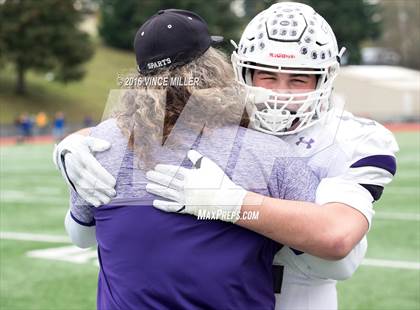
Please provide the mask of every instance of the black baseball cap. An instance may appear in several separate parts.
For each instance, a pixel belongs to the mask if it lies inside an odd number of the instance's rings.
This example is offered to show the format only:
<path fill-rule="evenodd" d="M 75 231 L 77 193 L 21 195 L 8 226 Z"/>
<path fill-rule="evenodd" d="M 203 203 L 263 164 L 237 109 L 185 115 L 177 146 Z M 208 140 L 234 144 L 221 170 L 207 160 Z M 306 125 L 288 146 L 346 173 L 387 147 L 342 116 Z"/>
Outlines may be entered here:
<path fill-rule="evenodd" d="M 174 67 L 183 65 L 202 55 L 212 44 L 216 44 L 223 41 L 223 37 L 219 36 L 210 36 L 207 24 L 198 14 L 190 11 L 175 9 L 167 9 L 159 11 L 145 22 L 136 33 L 134 43 L 134 47 L 139 72 L 143 74 L 152 73 L 158 69 L 169 66 Z"/>

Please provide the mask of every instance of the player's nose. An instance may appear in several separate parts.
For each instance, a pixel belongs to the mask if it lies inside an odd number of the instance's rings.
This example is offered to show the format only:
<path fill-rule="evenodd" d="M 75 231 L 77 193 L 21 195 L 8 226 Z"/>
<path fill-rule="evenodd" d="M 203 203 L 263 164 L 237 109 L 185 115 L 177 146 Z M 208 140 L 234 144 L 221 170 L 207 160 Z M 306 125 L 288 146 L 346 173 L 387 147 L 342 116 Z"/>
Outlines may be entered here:
<path fill-rule="evenodd" d="M 275 84 L 272 90 L 275 92 L 282 94 L 289 94 L 291 93 L 291 89 L 288 86 L 288 82 L 282 79 L 277 79 Z"/>

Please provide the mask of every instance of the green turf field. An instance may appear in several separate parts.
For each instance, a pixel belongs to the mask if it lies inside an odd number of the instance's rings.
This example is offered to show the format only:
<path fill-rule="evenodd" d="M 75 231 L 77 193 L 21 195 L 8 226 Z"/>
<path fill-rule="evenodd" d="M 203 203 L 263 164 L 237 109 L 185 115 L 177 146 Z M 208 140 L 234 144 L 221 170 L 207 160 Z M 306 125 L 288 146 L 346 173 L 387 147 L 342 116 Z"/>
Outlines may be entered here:
<path fill-rule="evenodd" d="M 51 236 L 64 236 L 63 219 L 68 206 L 67 189 L 53 166 L 51 159 L 52 145 L 21 145 L 1 148 L 1 167 L 0 182 L 1 188 L 0 229 L 2 233 L 0 241 L 0 310 L 29 309 L 55 310 L 62 309 L 95 309 L 97 267 L 93 256 L 87 252 L 74 252 L 64 240 L 50 240 Z M 374 266 L 362 265 L 352 279 L 339 284 L 339 299 L 340 309 L 420 309 L 420 175 L 420 132 L 397 134 L 401 150 L 398 159 L 399 168 L 394 182 L 386 190 L 380 202 L 376 205 L 377 215 L 372 229 L 369 234 L 369 247 L 367 258 L 381 260 L 383 267 L 378 267 L 378 262 L 373 262 Z M 43 237 L 41 241 L 29 241 L 40 234 L 49 235 Z M 30 233 L 30 235 L 6 234 L 7 233 Z M 391 267 L 392 263 L 397 263 L 397 267 Z"/>

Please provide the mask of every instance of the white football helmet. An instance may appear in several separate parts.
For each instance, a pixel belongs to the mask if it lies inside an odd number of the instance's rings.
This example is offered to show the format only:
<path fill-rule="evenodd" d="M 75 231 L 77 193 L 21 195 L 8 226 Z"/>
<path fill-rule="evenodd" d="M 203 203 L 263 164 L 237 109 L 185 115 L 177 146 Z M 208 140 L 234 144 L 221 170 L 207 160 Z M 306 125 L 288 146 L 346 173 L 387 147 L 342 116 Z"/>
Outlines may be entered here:
<path fill-rule="evenodd" d="M 260 131 L 276 135 L 293 134 L 313 125 L 321 119 L 330 108 L 329 99 L 332 89 L 333 82 L 338 72 L 340 59 L 346 48 L 343 48 L 339 53 L 335 35 L 327 22 L 309 6 L 304 4 L 291 2 L 283 2 L 275 4 L 258 14 L 248 25 L 244 31 L 238 46 L 234 44 L 236 48 L 231 58 L 237 80 L 246 86 L 253 97 L 251 101 L 247 106 L 247 111 L 251 119 L 251 126 Z M 274 91 L 252 86 L 252 69 L 293 74 L 313 74 L 318 75 L 316 90 L 298 93 L 289 91 Z"/>

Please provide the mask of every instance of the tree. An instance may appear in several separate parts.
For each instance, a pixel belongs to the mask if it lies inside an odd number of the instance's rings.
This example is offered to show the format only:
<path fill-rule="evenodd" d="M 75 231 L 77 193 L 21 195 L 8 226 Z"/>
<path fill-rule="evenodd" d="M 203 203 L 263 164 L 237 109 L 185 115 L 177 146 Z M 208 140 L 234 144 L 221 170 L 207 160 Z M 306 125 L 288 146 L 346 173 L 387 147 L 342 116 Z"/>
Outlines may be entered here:
<path fill-rule="evenodd" d="M 383 8 L 383 22 L 384 32 L 380 39 L 372 43 L 385 47 L 390 48 L 398 52 L 401 57 L 401 65 L 419 70 L 420 68 L 420 60 L 419 56 L 420 52 L 420 47 L 419 42 L 420 36 L 419 32 L 420 26 L 420 1 L 415 1 L 400 0 L 396 1 L 381 1 L 380 3 Z"/>
<path fill-rule="evenodd" d="M 65 83 L 82 78 L 84 74 L 83 64 L 93 55 L 93 47 L 89 40 L 88 35 L 80 31 L 77 27 L 82 17 L 81 13 L 74 8 L 74 1 L 50 0 L 37 1 L 27 0 L 3 0 L 0 4 L 0 36 L 1 58 L 14 64 L 17 78 L 16 85 L 16 92 L 23 95 L 26 90 L 25 75 L 27 71 L 31 69 L 43 72 L 52 71 L 57 80 Z"/>
<path fill-rule="evenodd" d="M 332 28 L 336 36 L 339 46 L 346 46 L 349 58 L 349 62 L 356 64 L 360 62 L 360 46 L 365 40 L 378 38 L 381 32 L 380 11 L 380 6 L 373 1 L 361 0 L 300 0 L 299 2 L 305 3 L 313 7 L 319 14 L 325 18 Z M 246 16 L 250 20 L 263 9 L 267 8 L 278 1 L 268 0 L 261 1 L 249 0 L 244 0 Z"/>
<path fill-rule="evenodd" d="M 368 39 L 375 39 L 379 37 L 381 33 L 380 7 L 372 1 L 360 0 L 351 0 L 329 1 L 305 0 L 305 2 L 313 7 L 321 15 L 326 19 L 332 28 L 335 34 L 340 47 L 345 46 L 348 52 L 349 63 L 354 64 L 360 63 L 361 56 L 360 51 L 361 44 Z"/>
<path fill-rule="evenodd" d="M 123 1 L 115 0 L 103 0 L 101 7 L 101 23 L 99 32 L 101 36 L 106 44 L 114 47 L 131 50 L 133 47 L 133 39 L 138 28 L 151 16 L 158 12 L 159 10 L 172 8 L 190 10 L 196 12 L 205 19 L 209 26 L 209 30 L 211 34 L 222 35 L 229 39 L 239 37 L 240 31 L 241 21 L 230 8 L 231 4 L 230 0 L 207 1 L 187 0 L 160 0 L 162 1 L 146 0 L 141 1 L 135 0 L 127 0 Z M 229 45 L 229 42 L 225 42 L 225 47 Z"/>

